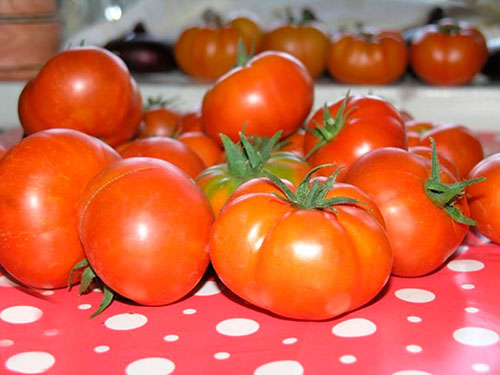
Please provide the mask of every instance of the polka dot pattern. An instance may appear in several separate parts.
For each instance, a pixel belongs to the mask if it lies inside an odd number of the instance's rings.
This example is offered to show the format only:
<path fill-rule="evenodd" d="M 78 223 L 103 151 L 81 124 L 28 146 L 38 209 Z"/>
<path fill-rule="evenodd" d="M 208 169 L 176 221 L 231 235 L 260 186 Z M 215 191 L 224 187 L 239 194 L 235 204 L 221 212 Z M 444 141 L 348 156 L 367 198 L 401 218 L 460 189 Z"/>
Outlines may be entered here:
<path fill-rule="evenodd" d="M 37 352 L 25 352 L 14 355 L 12 357 L 8 358 L 4 366 L 9 370 L 24 374 L 37 374 L 45 372 L 53 366 L 55 362 L 54 356 L 49 353 L 35 351 Z"/>

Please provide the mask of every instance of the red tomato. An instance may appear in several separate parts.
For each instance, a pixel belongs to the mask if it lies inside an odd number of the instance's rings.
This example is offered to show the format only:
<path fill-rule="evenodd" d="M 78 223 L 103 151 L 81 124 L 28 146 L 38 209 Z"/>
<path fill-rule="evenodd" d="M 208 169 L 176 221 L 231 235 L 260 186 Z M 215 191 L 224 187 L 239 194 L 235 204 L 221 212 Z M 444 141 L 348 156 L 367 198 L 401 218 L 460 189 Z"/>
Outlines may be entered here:
<path fill-rule="evenodd" d="M 466 187 L 466 193 L 470 209 L 471 216 L 477 223 L 476 229 L 481 233 L 496 243 L 500 243 L 500 215 L 498 214 L 500 209 L 500 198 L 499 194 L 500 178 L 500 154 L 497 153 L 486 158 L 479 162 L 469 173 L 468 178 L 472 179 L 486 177 L 485 181 Z"/>
<path fill-rule="evenodd" d="M 406 131 L 407 133 L 408 147 L 419 146 L 421 143 L 421 136 L 426 132 L 436 127 L 436 123 L 424 121 L 409 120 L 405 122 Z"/>
<path fill-rule="evenodd" d="M 484 158 L 484 152 L 481 144 L 478 138 L 473 134 L 471 130 L 463 126 L 454 124 L 443 124 L 429 131 L 425 132 L 421 139 L 420 145 L 429 146 L 431 145 L 430 137 L 435 140 L 436 146 L 438 151 L 449 158 L 457 167 L 460 178 L 466 177 L 471 169 L 480 161 Z"/>
<path fill-rule="evenodd" d="M 148 157 L 160 159 L 170 162 L 193 178 L 206 168 L 205 164 L 201 158 L 191 149 L 181 141 L 167 137 L 153 137 L 151 138 L 137 139 L 131 142 L 125 147 L 120 149 L 120 154 L 123 158 L 138 157 Z"/>
<path fill-rule="evenodd" d="M 209 203 L 201 190 L 187 176 L 174 166 L 161 160 L 149 158 L 129 158 L 112 163 L 94 178 L 86 188 L 80 203 L 81 220 L 79 229 L 82 242 L 89 264 L 100 279 L 115 292 L 138 303 L 148 305 L 160 305 L 174 302 L 190 292 L 202 277 L 209 263 L 207 248 L 209 232 L 213 219 Z"/>
<path fill-rule="evenodd" d="M 391 249 L 383 228 L 368 210 L 352 204 L 335 205 L 335 213 L 329 209 L 308 208 L 287 202 L 270 193 L 254 193 L 250 192 L 225 205 L 213 224 L 209 244 L 211 260 L 217 275 L 228 288 L 248 302 L 282 316 L 297 319 L 320 320 L 334 317 L 363 305 L 375 297 L 388 280 L 392 263 Z"/>
<path fill-rule="evenodd" d="M 442 153 L 438 151 L 437 153 L 439 160 L 440 166 L 447 169 L 458 181 L 459 179 L 459 174 L 458 169 L 454 162 L 449 158 Z M 411 153 L 422 156 L 431 162 L 432 158 L 432 148 L 427 146 L 412 146 L 414 147 L 409 147 L 408 151 Z"/>
<path fill-rule="evenodd" d="M 189 112 L 183 115 L 180 119 L 178 125 L 179 130 L 183 133 L 187 132 L 196 131 L 204 132 L 203 123 L 201 113 L 201 109 L 195 111 Z"/>
<path fill-rule="evenodd" d="M 35 78 L 27 83 L 20 96 L 18 104 L 19 118 L 26 133 L 31 134 L 41 130 L 52 128 L 72 128 L 97 137 L 115 147 L 124 142 L 136 133 L 142 117 L 142 101 L 140 92 L 123 61 L 111 52 L 97 47 L 80 47 L 61 52 L 47 62 Z"/>
<path fill-rule="evenodd" d="M 24 139 L 10 149 L 2 158 L 0 162 L 0 212 L 0 264 L 15 278 L 22 283 L 37 288 L 58 288 L 67 286 L 69 273 L 73 266 L 84 257 L 78 233 L 77 204 L 86 185 L 101 169 L 111 162 L 120 159 L 119 155 L 109 146 L 95 138 L 74 130 L 66 129 L 53 129 L 39 132 Z"/>
<path fill-rule="evenodd" d="M 426 186 L 427 181 L 431 176 L 431 162 L 421 156 L 396 148 L 387 147 L 374 150 L 360 158 L 348 170 L 345 181 L 358 187 L 371 196 L 382 213 L 394 258 L 392 273 L 399 276 L 421 276 L 436 270 L 449 258 L 460 244 L 468 231 L 468 224 L 455 221 L 448 212 L 457 209 L 465 215 L 469 213 L 467 202 L 461 191 L 438 205 L 431 198 L 436 200 L 435 186 Z M 456 179 L 444 168 L 438 175 L 443 184 L 455 183 Z"/>
<path fill-rule="evenodd" d="M 177 139 L 188 146 L 191 149 L 202 159 L 206 167 L 216 164 L 222 152 L 222 150 L 218 144 L 211 138 L 204 133 L 199 131 L 194 131 L 190 132 L 182 133 Z"/>
<path fill-rule="evenodd" d="M 437 24 L 427 25 L 418 32 L 412 42 L 410 50 L 410 63 L 417 76 L 427 83 L 435 85 L 460 85 L 470 82 L 482 68 L 487 59 L 488 53 L 485 39 L 479 30 L 464 23 L 459 23 L 449 19 L 443 19 Z"/>
<path fill-rule="evenodd" d="M 202 106 L 202 114 L 205 132 L 221 145 L 220 134 L 224 134 L 234 141 L 239 141 L 239 133 L 246 123 L 246 134 L 272 137 L 277 131 L 282 130 L 285 137 L 295 132 L 302 124 L 310 112 L 313 102 L 313 82 L 311 76 L 300 62 L 288 54 L 276 52 L 264 52 L 251 59 L 246 66 L 235 68 L 219 79 L 205 94 Z"/>
<path fill-rule="evenodd" d="M 143 138 L 154 136 L 163 136 L 168 137 L 173 136 L 177 129 L 179 121 L 182 116 L 180 112 L 172 108 L 168 108 L 167 106 L 155 106 L 144 111 L 142 124 L 139 128 L 138 137 Z"/>
<path fill-rule="evenodd" d="M 300 128 L 297 131 L 285 139 L 283 139 L 284 145 L 283 147 L 279 148 L 279 151 L 284 151 L 297 153 L 299 155 L 303 157 L 304 156 L 303 151 L 304 146 L 305 130 L 304 128 Z"/>
<path fill-rule="evenodd" d="M 371 31 L 363 30 L 359 32 L 339 33 L 331 41 L 327 56 L 327 68 L 330 74 L 337 80 L 344 83 L 367 84 L 385 84 L 393 82 L 402 76 L 406 70 L 408 57 L 406 44 L 401 34 L 393 31 Z"/>
<path fill-rule="evenodd" d="M 338 177 L 339 182 L 343 180 L 343 176 L 354 161 L 365 153 L 377 148 L 391 146 L 407 149 L 406 135 L 403 121 L 397 109 L 389 103 L 376 96 L 369 96 L 353 95 L 346 98 L 341 98 L 334 102 L 325 104 L 332 119 L 324 122 L 324 108 L 317 110 L 306 126 L 306 133 L 304 141 L 304 153 L 309 163 L 314 166 L 330 163 L 334 163 L 336 167 L 324 168 L 318 172 L 323 175 L 331 175 L 336 168 L 343 167 Z M 322 130 L 327 131 L 326 136 L 315 132 L 317 127 L 322 127 Z M 341 110 L 345 100 L 345 109 Z M 336 116 L 341 118 L 334 120 Z M 312 151 L 319 146 L 315 152 Z"/>

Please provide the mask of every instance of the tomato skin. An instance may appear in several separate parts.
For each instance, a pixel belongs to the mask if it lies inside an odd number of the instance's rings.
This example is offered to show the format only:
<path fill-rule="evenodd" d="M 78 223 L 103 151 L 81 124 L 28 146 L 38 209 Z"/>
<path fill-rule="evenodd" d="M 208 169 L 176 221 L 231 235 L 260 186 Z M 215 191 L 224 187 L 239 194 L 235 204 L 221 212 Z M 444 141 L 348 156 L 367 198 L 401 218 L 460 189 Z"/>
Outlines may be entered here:
<path fill-rule="evenodd" d="M 408 146 L 409 147 L 419 146 L 421 143 L 421 136 L 426 132 L 436 127 L 438 125 L 434 123 L 426 121 L 417 121 L 412 119 L 405 122 L 405 126 L 407 134 Z"/>
<path fill-rule="evenodd" d="M 437 150 L 448 158 L 457 166 L 459 177 L 464 178 L 475 165 L 484 158 L 484 152 L 481 144 L 478 138 L 473 134 L 471 130 L 463 126 L 455 124 L 442 124 L 424 133 L 421 138 L 420 145 L 431 147 L 431 137 L 435 140 Z"/>
<path fill-rule="evenodd" d="M 459 174 L 458 169 L 454 162 L 448 157 L 441 152 L 437 151 L 438 159 L 439 160 L 440 168 L 445 168 L 459 181 Z M 414 147 L 409 147 L 408 151 L 411 153 L 422 156 L 423 157 L 430 161 L 432 160 L 432 148 L 427 146 L 412 146 Z"/>
<path fill-rule="evenodd" d="M 324 210 L 299 210 L 270 193 L 251 193 L 237 198 L 226 205 L 214 222 L 210 240 L 210 257 L 216 273 L 228 288 L 248 302 L 282 316 L 297 319 L 317 320 L 328 319 L 361 306 L 373 298 L 381 289 L 388 279 L 392 262 L 391 250 L 383 229 L 375 219 L 364 210 L 353 206 L 337 206 L 337 214 Z"/>
<path fill-rule="evenodd" d="M 459 30 L 453 31 L 442 31 L 451 25 L 449 19 L 444 19 L 437 25 L 427 25 L 419 31 L 412 42 L 410 49 L 410 64 L 417 75 L 424 81 L 433 85 L 448 85 L 452 86 L 461 85 L 470 82 L 482 68 L 486 61 L 488 55 L 486 42 L 484 37 L 478 29 L 465 24 L 458 24 Z"/>
<path fill-rule="evenodd" d="M 83 251 L 78 234 L 77 204 L 86 185 L 101 169 L 111 162 L 120 159 L 119 155 L 109 146 L 95 138 L 71 129 L 52 129 L 38 132 L 24 139 L 10 149 L 2 158 L 0 164 L 0 207 L 2 214 L 0 218 L 0 263 L 12 276 L 25 285 L 37 288 L 58 288 L 67 286 L 70 271 L 75 264 L 84 258 Z M 74 281 L 79 281 L 77 276 Z"/>
<path fill-rule="evenodd" d="M 181 133 L 196 131 L 204 132 L 204 128 L 201 113 L 201 109 L 195 111 L 189 112 L 183 115 L 180 119 L 178 125 L 179 130 L 180 128 Z"/>
<path fill-rule="evenodd" d="M 21 93 L 18 103 L 19 118 L 26 134 L 32 134 L 38 131 L 53 128 L 68 128 L 78 130 L 101 139 L 114 147 L 124 142 L 136 133 L 142 117 L 142 98 L 136 82 L 130 75 L 125 63 L 110 51 L 96 47 L 80 47 L 61 52 L 47 62 L 36 77 L 28 82 Z"/>
<path fill-rule="evenodd" d="M 305 66 L 313 78 L 317 77 L 324 72 L 329 41 L 327 33 L 317 26 L 310 24 L 303 24 L 299 25 L 289 24 L 276 27 L 265 34 L 262 40 L 260 51 L 280 51 L 288 53 L 300 60 Z"/>
<path fill-rule="evenodd" d="M 190 132 L 186 132 L 181 134 L 177 139 L 188 146 L 191 149 L 202 159 L 206 167 L 208 167 L 216 164 L 220 157 L 223 151 L 215 141 L 204 133 L 199 131 L 192 131 Z"/>
<path fill-rule="evenodd" d="M 435 270 L 442 265 L 461 243 L 468 229 L 467 225 L 455 222 L 445 211 L 437 206 L 427 197 L 424 187 L 425 180 L 430 176 L 431 166 L 430 161 L 418 155 L 412 154 L 404 150 L 389 147 L 374 150 L 357 160 L 351 167 L 347 173 L 345 181 L 358 187 L 369 195 L 375 202 L 382 213 L 385 222 L 387 234 L 393 251 L 394 263 L 392 271 L 393 275 L 412 277 L 425 275 Z M 469 212 L 466 198 L 462 196 L 455 205 L 467 216 Z M 441 170 L 441 176 L 443 183 L 457 182 L 455 178 L 445 170 Z"/>
<path fill-rule="evenodd" d="M 466 187 L 466 194 L 470 209 L 471 218 L 477 222 L 475 229 L 496 243 L 500 243 L 500 217 L 498 214 L 500 207 L 500 198 L 499 194 L 500 178 L 500 154 L 496 153 L 479 162 L 469 173 L 468 178 L 475 178 L 486 177 L 486 180 Z"/>
<path fill-rule="evenodd" d="M 153 138 L 136 139 L 118 150 L 122 158 L 141 157 L 149 157 L 163 160 L 173 164 L 182 170 L 192 178 L 194 178 L 202 171 L 206 168 L 205 164 L 199 156 L 185 144 L 178 140 L 167 137 L 151 137 Z"/>
<path fill-rule="evenodd" d="M 335 163 L 335 167 L 323 168 L 317 172 L 321 175 L 330 176 L 339 167 L 343 168 L 339 174 L 337 180 L 342 182 L 345 174 L 354 161 L 364 154 L 376 148 L 391 146 L 406 149 L 407 142 L 404 124 L 400 115 L 396 108 L 389 103 L 375 96 L 367 96 L 355 95 L 348 98 L 345 109 L 345 113 L 349 111 L 345 124 L 335 138 L 328 142 L 320 148 L 306 160 L 314 167 L 322 164 Z M 319 141 L 311 132 L 306 132 L 304 140 L 304 155 L 308 154 Z M 316 123 L 321 124 L 323 117 L 323 108 L 319 108 L 314 114 L 307 124 L 305 129 L 317 127 Z M 331 116 L 335 117 L 342 104 L 344 97 L 327 105 Z"/>
<path fill-rule="evenodd" d="M 233 69 L 217 81 L 205 94 L 202 105 L 202 115 L 205 131 L 213 139 L 221 145 L 220 134 L 226 134 L 234 143 L 239 141 L 239 133 L 246 122 L 245 135 L 251 135 L 272 137 L 277 131 L 282 130 L 285 137 L 295 132 L 303 123 L 311 110 L 314 95 L 312 78 L 302 64 L 290 55 L 278 52 L 263 52 L 250 60 L 246 66 Z"/>
<path fill-rule="evenodd" d="M 327 68 L 332 77 L 341 82 L 359 84 L 388 84 L 400 78 L 405 72 L 408 62 L 408 58 L 407 47 L 401 34 L 393 31 L 376 31 L 368 35 L 365 33 L 340 33 L 333 37 L 328 50 L 327 59 Z"/>
<path fill-rule="evenodd" d="M 138 138 L 145 138 L 155 136 L 160 136 L 171 137 L 175 132 L 182 116 L 180 112 L 171 108 L 164 107 L 160 106 L 161 107 L 154 107 L 147 110 L 143 113 L 143 122 L 142 122 L 137 135 Z"/>
<path fill-rule="evenodd" d="M 299 128 L 298 130 L 286 139 L 287 143 L 284 147 L 280 148 L 279 151 L 293 152 L 298 154 L 300 156 L 304 157 L 303 150 L 304 146 L 305 130 L 304 128 Z"/>
<path fill-rule="evenodd" d="M 202 191 L 178 168 L 161 160 L 149 158 L 131 158 L 117 161 L 101 171 L 88 185 L 80 202 L 79 209 L 81 213 L 80 236 L 89 264 L 100 279 L 115 292 L 138 303 L 146 305 L 162 305 L 176 301 L 190 292 L 202 277 L 209 263 L 207 247 L 209 232 L 213 219 L 210 207 Z"/>

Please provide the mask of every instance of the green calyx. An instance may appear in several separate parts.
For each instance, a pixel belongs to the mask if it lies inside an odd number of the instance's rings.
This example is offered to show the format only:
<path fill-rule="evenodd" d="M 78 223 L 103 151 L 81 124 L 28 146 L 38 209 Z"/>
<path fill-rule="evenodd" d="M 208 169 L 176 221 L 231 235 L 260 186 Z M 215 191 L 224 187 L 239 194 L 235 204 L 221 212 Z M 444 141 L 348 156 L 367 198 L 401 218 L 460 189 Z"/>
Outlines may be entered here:
<path fill-rule="evenodd" d="M 240 134 L 240 142 L 236 145 L 230 138 L 223 134 L 221 136 L 227 158 L 227 164 L 230 174 L 236 177 L 242 181 L 245 181 L 262 175 L 262 170 L 265 163 L 270 157 L 273 150 L 281 137 L 282 131 L 279 131 L 271 138 L 264 137 L 260 138 L 254 137 L 254 141 L 257 145 L 256 147 L 244 134 L 244 129 Z"/>
<path fill-rule="evenodd" d="M 237 48 L 237 54 L 236 61 L 234 67 L 242 67 L 246 66 L 253 56 L 255 52 L 255 42 L 253 39 L 250 53 L 247 53 L 246 45 L 241 37 L 238 41 Z"/>
<path fill-rule="evenodd" d="M 342 129 L 348 116 L 354 108 L 352 108 L 346 112 L 346 106 L 349 95 L 349 91 L 348 91 L 334 119 L 331 115 L 327 103 L 324 104 L 323 111 L 323 117 L 322 124 L 315 122 L 316 128 L 306 128 L 306 131 L 313 135 L 318 141 L 305 157 L 307 160 L 318 150 L 326 144 L 337 137 L 337 136 Z"/>
<path fill-rule="evenodd" d="M 483 181 L 485 178 L 479 178 L 461 181 L 455 183 L 447 184 L 442 183 L 441 180 L 438 157 L 434 139 L 430 138 L 432 145 L 432 165 L 431 176 L 425 181 L 424 185 L 425 191 L 430 200 L 437 206 L 443 209 L 454 221 L 468 225 L 476 225 L 477 223 L 472 219 L 464 215 L 455 205 L 456 201 L 464 194 L 464 190 L 466 186 Z"/>
<path fill-rule="evenodd" d="M 335 206 L 343 204 L 363 204 L 362 202 L 348 197 L 342 197 L 326 198 L 326 196 L 333 186 L 340 169 L 339 167 L 325 182 L 315 180 L 311 185 L 310 181 L 313 174 L 318 170 L 322 168 L 333 166 L 333 164 L 324 164 L 310 170 L 299 185 L 295 193 L 290 190 L 277 176 L 267 171 L 263 171 L 263 174 L 273 182 L 285 195 L 285 197 L 279 196 L 278 197 L 290 203 L 297 208 L 306 210 L 319 209 L 328 209 L 337 214 Z"/>
<path fill-rule="evenodd" d="M 78 291 L 78 295 L 81 295 L 89 291 L 88 290 L 93 280 L 98 280 L 98 278 L 89 264 L 87 259 L 83 259 L 83 260 L 77 263 L 71 270 L 68 279 L 68 289 L 71 289 L 72 285 L 72 280 L 74 272 L 79 269 L 83 269 L 81 279 L 80 286 Z M 100 305 L 96 311 L 90 316 L 90 320 L 101 313 L 110 305 L 112 301 L 114 296 L 113 291 L 103 284 L 103 297 L 101 301 Z"/>
<path fill-rule="evenodd" d="M 461 31 L 461 27 L 456 23 L 452 23 L 454 24 L 439 24 L 438 26 L 438 30 L 443 33 L 450 35 L 453 35 L 457 34 Z"/>

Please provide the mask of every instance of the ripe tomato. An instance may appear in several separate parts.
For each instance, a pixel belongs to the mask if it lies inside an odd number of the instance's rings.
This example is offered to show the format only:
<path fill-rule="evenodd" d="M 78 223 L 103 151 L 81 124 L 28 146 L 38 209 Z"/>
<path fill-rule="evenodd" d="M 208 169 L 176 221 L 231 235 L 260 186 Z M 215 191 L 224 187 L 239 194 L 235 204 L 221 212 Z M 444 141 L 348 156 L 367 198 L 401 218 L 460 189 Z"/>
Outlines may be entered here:
<path fill-rule="evenodd" d="M 454 124 L 442 124 L 424 133 L 419 144 L 426 146 L 431 146 L 430 138 L 434 139 L 438 151 L 449 158 L 458 167 L 459 178 L 465 178 L 473 167 L 484 158 L 484 152 L 481 144 L 478 138 L 473 134 L 471 130 L 463 126 Z"/>
<path fill-rule="evenodd" d="M 500 215 L 498 214 L 500 207 L 500 198 L 499 194 L 500 178 L 500 154 L 496 153 L 479 162 L 470 172 L 468 178 L 480 178 L 485 176 L 486 180 L 480 183 L 468 186 L 466 189 L 466 193 L 470 209 L 471 216 L 477 223 L 476 229 L 495 243 L 500 243 Z"/>
<path fill-rule="evenodd" d="M 439 159 L 440 167 L 445 168 L 458 180 L 460 179 L 458 169 L 454 162 L 448 157 L 441 152 L 437 151 L 438 159 Z M 432 160 L 432 148 L 427 146 L 413 146 L 408 148 L 408 151 L 411 153 L 422 156 L 430 161 Z"/>
<path fill-rule="evenodd" d="M 26 84 L 19 98 L 18 109 L 21 124 L 27 134 L 32 134 L 41 130 L 53 128 L 69 128 L 81 131 L 99 138 L 112 146 L 116 146 L 124 142 L 136 133 L 142 117 L 142 101 L 139 89 L 123 61 L 111 52 L 97 47 L 80 47 L 61 52 L 46 63 L 37 76 Z"/>
<path fill-rule="evenodd" d="M 425 121 L 417 121 L 412 119 L 405 122 L 405 126 L 407 134 L 408 147 L 419 146 L 421 142 L 421 136 L 426 132 L 436 127 L 436 123 Z"/>
<path fill-rule="evenodd" d="M 470 212 L 463 191 L 465 185 L 447 185 L 458 181 L 446 170 L 439 171 L 437 160 L 431 170 L 431 161 L 420 156 L 397 148 L 388 147 L 371 151 L 360 158 L 348 170 L 345 181 L 358 187 L 371 196 L 382 213 L 394 258 L 392 273 L 399 276 L 420 276 L 432 272 L 442 265 L 461 243 L 472 221 L 465 216 Z M 448 197 L 444 192 L 452 188 L 456 188 Z"/>
<path fill-rule="evenodd" d="M 335 211 L 327 207 L 319 208 L 320 202 L 314 201 L 312 205 L 307 205 L 300 199 L 286 201 L 271 193 L 249 192 L 226 204 L 213 224 L 209 245 L 211 261 L 218 276 L 229 289 L 248 302 L 282 316 L 298 319 L 319 320 L 331 318 L 364 305 L 377 295 L 388 280 L 392 263 L 391 249 L 383 228 L 365 206 L 349 203 L 334 205 Z M 329 195 L 330 186 L 324 184 L 326 199 L 340 197 Z M 348 190 L 360 191 L 354 187 L 343 190 L 349 199 Z M 290 191 L 295 198 L 300 195 Z"/>
<path fill-rule="evenodd" d="M 174 52 L 175 58 L 180 68 L 187 74 L 191 76 L 209 79 L 214 79 L 221 76 L 232 68 L 236 62 L 238 41 L 241 38 L 245 44 L 249 53 L 253 45 L 260 39 L 262 32 L 260 28 L 253 20 L 249 18 L 234 20 L 228 24 L 223 24 L 222 20 L 211 13 L 205 21 L 207 25 L 190 27 L 182 31 L 176 42 L 174 48 Z"/>
<path fill-rule="evenodd" d="M 186 145 L 198 155 L 203 161 L 206 167 L 216 164 L 220 157 L 222 150 L 218 144 L 211 138 L 204 133 L 199 131 L 192 131 L 190 132 L 182 133 L 177 139 Z"/>
<path fill-rule="evenodd" d="M 67 285 L 70 271 L 74 265 L 84 257 L 78 233 L 77 204 L 86 185 L 101 169 L 111 162 L 120 159 L 119 155 L 109 146 L 95 138 L 74 130 L 66 129 L 52 129 L 38 132 L 24 139 L 10 149 L 2 158 L 0 162 L 0 209 L 2 213 L 0 221 L 0 264 L 16 279 L 26 285 L 38 288 L 59 288 Z"/>
<path fill-rule="evenodd" d="M 87 187 L 80 202 L 80 236 L 89 263 L 96 275 L 112 290 L 138 303 L 148 305 L 160 305 L 174 302 L 189 293 L 202 277 L 209 263 L 207 248 L 209 232 L 213 219 L 209 203 L 201 190 L 183 173 L 171 164 L 158 159 L 146 158 L 129 158 L 112 163 L 94 178 Z"/>
<path fill-rule="evenodd" d="M 145 138 L 155 136 L 160 136 L 169 137 L 174 135 L 176 131 L 182 115 L 179 111 L 165 104 L 163 105 L 159 105 L 154 105 L 145 110 L 143 114 L 143 122 L 142 122 L 138 132 L 138 138 Z"/>
<path fill-rule="evenodd" d="M 279 151 L 284 151 L 297 153 L 300 156 L 304 157 L 303 151 L 304 147 L 305 129 L 300 127 L 296 132 L 291 135 L 283 140 L 282 142 L 284 146 L 279 148 Z"/>
<path fill-rule="evenodd" d="M 178 127 L 181 133 L 196 131 L 204 132 L 203 123 L 201 113 L 201 109 L 185 113 L 179 120 Z"/>
<path fill-rule="evenodd" d="M 120 155 L 124 158 L 139 157 L 146 157 L 155 158 L 170 162 L 185 172 L 191 177 L 194 178 L 202 171 L 206 168 L 205 164 L 201 158 L 191 149 L 181 141 L 167 137 L 153 137 L 151 138 L 137 139 L 131 142 L 119 150 Z"/>
<path fill-rule="evenodd" d="M 427 25 L 417 32 L 412 42 L 410 50 L 410 64 L 415 73 L 425 82 L 435 85 L 460 85 L 470 82 L 482 68 L 486 61 L 488 55 L 486 42 L 484 37 L 478 29 L 464 23 L 456 22 L 450 19 L 441 19 L 438 24 Z"/>
<path fill-rule="evenodd" d="M 313 102 L 313 82 L 311 76 L 299 61 L 288 54 L 277 52 L 264 52 L 254 57 L 244 66 L 235 68 L 219 79 L 206 93 L 203 99 L 202 114 L 205 132 L 221 145 L 220 134 L 224 134 L 234 141 L 239 141 L 239 133 L 246 123 L 246 134 L 271 137 L 279 130 L 283 131 L 283 137 L 290 135 L 300 127 L 310 112 Z"/>
<path fill-rule="evenodd" d="M 341 82 L 360 84 L 385 84 L 393 82 L 402 76 L 406 70 L 408 61 L 406 44 L 401 34 L 394 31 L 377 31 L 361 30 L 357 32 L 338 33 L 332 40 L 329 47 L 327 57 L 327 68 L 332 77 Z"/>
<path fill-rule="evenodd" d="M 335 168 L 343 167 L 339 174 L 338 180 L 342 181 L 347 170 L 355 160 L 364 154 L 374 149 L 389 146 L 407 149 L 405 128 L 400 114 L 394 106 L 379 97 L 371 96 L 354 95 L 341 98 L 334 102 L 325 104 L 324 108 L 318 109 L 306 125 L 306 133 L 304 141 L 304 154 L 311 165 L 316 166 L 329 163 L 334 163 L 336 167 L 324 168 L 318 172 L 323 175 L 330 175 Z M 328 120 L 325 116 L 325 107 L 328 108 Z"/>

